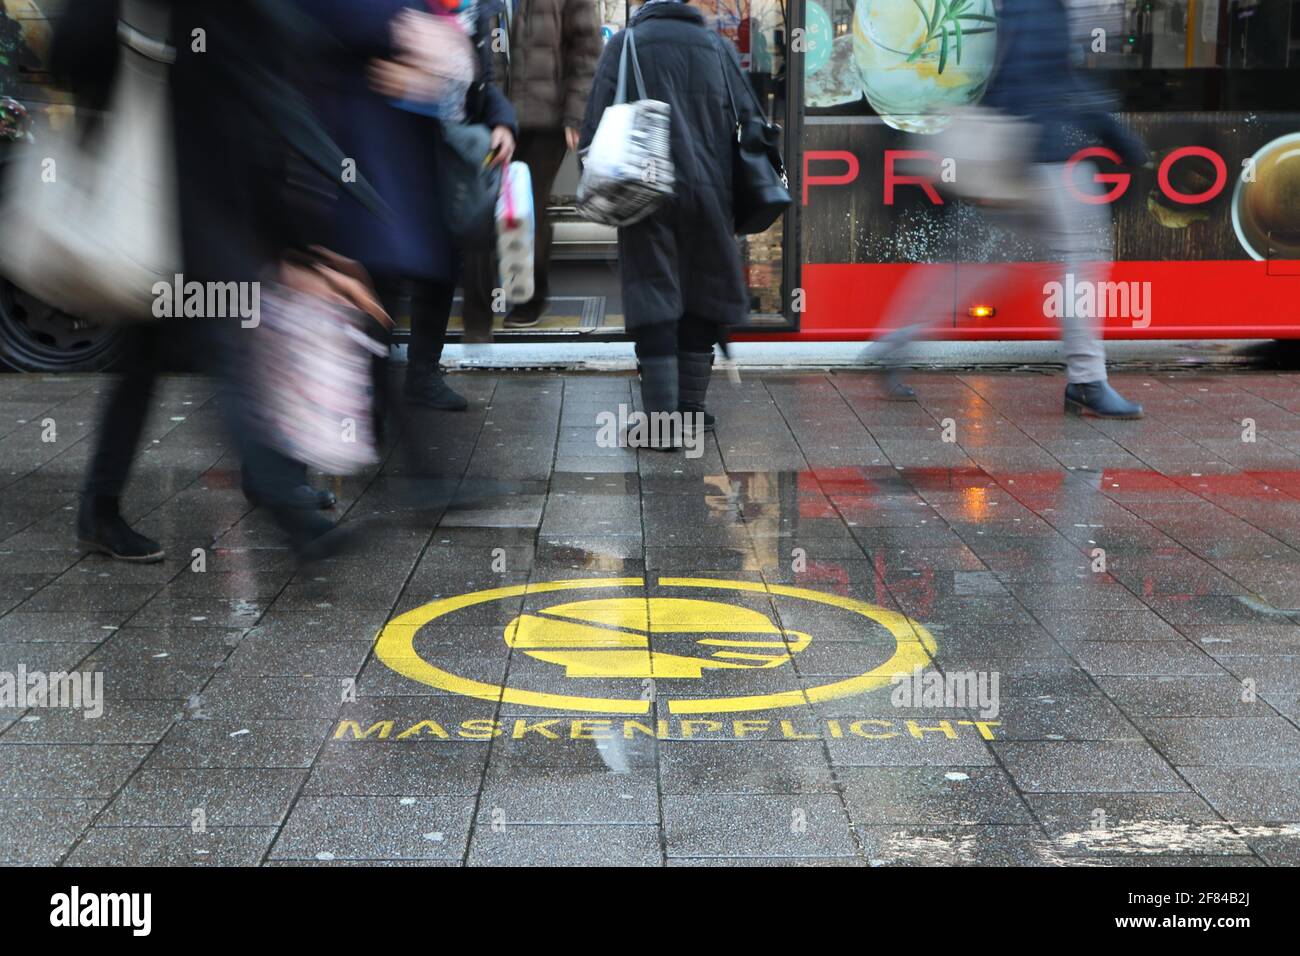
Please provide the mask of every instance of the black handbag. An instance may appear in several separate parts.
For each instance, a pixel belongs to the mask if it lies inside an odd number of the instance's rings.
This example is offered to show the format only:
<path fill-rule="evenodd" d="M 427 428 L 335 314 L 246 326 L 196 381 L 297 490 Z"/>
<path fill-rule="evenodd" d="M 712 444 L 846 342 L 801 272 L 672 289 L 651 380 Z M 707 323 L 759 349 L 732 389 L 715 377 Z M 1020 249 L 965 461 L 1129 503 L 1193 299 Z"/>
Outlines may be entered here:
<path fill-rule="evenodd" d="M 443 216 L 446 227 L 458 244 L 467 249 L 482 249 L 494 246 L 496 239 L 495 206 L 501 188 L 502 167 L 492 162 L 491 131 L 487 125 L 478 124 L 444 123 L 441 127 L 437 150 L 438 162 L 437 171 Z"/>
<path fill-rule="evenodd" d="M 718 53 L 735 127 L 732 171 L 733 185 L 732 192 L 734 229 L 738 236 L 761 233 L 768 229 L 792 203 L 788 185 L 788 177 L 780 151 L 781 126 L 765 121 L 762 108 L 748 82 L 742 76 L 742 81 L 754 101 L 756 112 L 754 117 L 742 123 L 736 108 L 727 60 L 719 46 Z"/>

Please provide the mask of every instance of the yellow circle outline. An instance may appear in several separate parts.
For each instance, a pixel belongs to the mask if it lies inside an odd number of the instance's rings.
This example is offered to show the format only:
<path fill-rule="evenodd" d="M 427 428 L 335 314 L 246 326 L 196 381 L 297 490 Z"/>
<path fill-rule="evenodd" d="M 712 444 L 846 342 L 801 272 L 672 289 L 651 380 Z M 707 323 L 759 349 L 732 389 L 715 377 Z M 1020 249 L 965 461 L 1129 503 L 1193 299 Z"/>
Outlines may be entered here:
<path fill-rule="evenodd" d="M 489 684 L 452 674 L 425 661 L 414 650 L 414 639 L 421 628 L 440 617 L 466 607 L 524 594 L 579 589 L 613 587 L 645 587 L 643 577 L 574 579 L 501 587 L 445 598 L 406 612 L 389 622 L 378 635 L 374 653 L 389 669 L 418 682 L 463 696 L 550 709 L 619 714 L 647 714 L 651 701 L 572 696 L 524 690 Z M 888 684 L 893 676 L 928 665 L 937 646 L 927 629 L 903 615 L 856 599 L 784 585 L 716 579 L 659 577 L 660 587 L 696 587 L 778 594 L 834 606 L 862 615 L 882 626 L 894 636 L 897 648 L 889 660 L 862 675 L 811 688 L 746 697 L 669 700 L 669 712 L 681 714 L 715 713 L 775 709 L 831 700 L 862 693 Z"/>

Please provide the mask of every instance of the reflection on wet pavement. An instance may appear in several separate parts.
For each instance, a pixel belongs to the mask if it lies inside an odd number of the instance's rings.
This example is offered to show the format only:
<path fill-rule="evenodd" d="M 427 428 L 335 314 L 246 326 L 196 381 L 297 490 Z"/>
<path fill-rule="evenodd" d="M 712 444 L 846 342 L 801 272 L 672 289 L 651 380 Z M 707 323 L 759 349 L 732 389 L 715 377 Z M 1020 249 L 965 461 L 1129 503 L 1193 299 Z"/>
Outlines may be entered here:
<path fill-rule="evenodd" d="M 770 373 L 709 394 L 720 427 L 698 460 L 599 445 L 596 414 L 639 400 L 627 375 L 467 374 L 456 383 L 472 402 L 467 414 L 412 413 L 380 469 L 336 482 L 341 514 L 364 531 L 356 554 L 297 569 L 268 520 L 244 501 L 208 383 L 177 377 L 163 391 L 126 504 L 129 518 L 169 549 L 164 565 L 129 568 L 71 550 L 72 512 L 102 378 L 0 376 L 0 862 L 209 864 L 410 860 L 461 863 L 846 862 L 864 864 L 1296 864 L 1300 858 L 1300 409 L 1295 374 L 1125 374 L 1121 388 L 1148 408 L 1142 422 L 1101 422 L 1062 417 L 1055 377 L 952 373 L 917 375 L 920 403 L 881 402 L 866 374 Z M 68 671 L 103 675 L 102 717 L 15 697 L 15 675 Z M 46 418 L 59 422 L 59 441 L 40 440 Z"/>

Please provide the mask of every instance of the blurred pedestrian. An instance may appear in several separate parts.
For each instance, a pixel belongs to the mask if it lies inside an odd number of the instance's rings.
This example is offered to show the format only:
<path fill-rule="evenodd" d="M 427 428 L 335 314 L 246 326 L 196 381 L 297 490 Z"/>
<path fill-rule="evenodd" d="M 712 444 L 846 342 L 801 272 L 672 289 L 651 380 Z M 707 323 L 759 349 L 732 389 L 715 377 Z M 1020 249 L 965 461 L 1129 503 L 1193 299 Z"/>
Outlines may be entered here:
<path fill-rule="evenodd" d="M 493 81 L 491 21 L 501 0 L 300 0 L 339 40 L 342 55 L 328 81 L 332 91 L 331 123 L 343 151 L 374 186 L 392 212 L 385 220 L 346 196 L 339 203 L 335 249 L 361 262 L 374 278 L 387 312 L 395 319 L 408 307 L 411 327 L 404 398 L 411 404 L 454 412 L 468 408 L 466 400 L 446 383 L 440 366 L 462 255 L 444 219 L 437 182 L 440 123 L 464 121 L 490 126 L 496 163 L 508 163 L 515 149 L 515 112 Z M 459 102 L 445 104 L 446 115 L 425 107 L 448 92 L 440 83 L 435 95 L 423 86 L 433 81 L 428 61 L 448 51 L 426 48 L 413 25 L 423 17 L 453 17 L 472 47 L 470 74 L 454 79 L 464 87 Z M 381 369 L 377 376 L 379 403 L 385 405 L 386 375 Z"/>
<path fill-rule="evenodd" d="M 1114 253 L 1110 209 L 1104 202 L 1084 200 L 1102 194 L 1094 163 L 1080 162 L 1072 172 L 1066 165 L 1081 138 L 1113 148 L 1128 165 L 1144 165 L 1149 159 L 1142 142 L 1120 126 L 1107 109 L 1105 97 L 1090 89 L 1071 65 L 1068 16 L 1063 0 L 1003 0 L 998 21 L 999 65 L 981 104 L 1005 118 L 1019 120 L 1025 130 L 1025 152 L 999 172 L 998 201 L 980 201 L 981 214 L 993 225 L 1008 229 L 1044 249 L 1061 268 L 1069 288 L 1103 280 Z M 1100 319 L 1069 308 L 1058 317 L 1068 373 L 1064 404 L 1066 412 L 1121 419 L 1141 418 L 1142 407 L 1122 397 L 1108 382 Z M 887 308 L 883 337 L 864 353 L 866 359 L 886 363 L 885 397 L 900 400 L 913 400 L 917 393 L 903 381 L 897 365 L 899 350 L 930 329 L 951 321 L 952 301 L 936 295 L 931 272 L 914 266 Z M 976 283 L 965 291 L 972 300 L 1008 281 L 1005 269 L 981 267 Z M 989 120 L 953 129 L 991 143 L 1002 136 Z"/>
<path fill-rule="evenodd" d="M 590 145 L 602 115 L 615 99 L 620 55 L 627 35 L 633 33 L 645 88 L 636 95 L 669 103 L 675 195 L 645 219 L 619 229 L 621 280 L 626 326 L 635 343 L 644 409 L 648 413 L 701 413 L 708 430 L 714 419 L 703 410 L 716 343 L 725 341 L 727 327 L 741 322 L 748 313 L 748 295 L 733 225 L 732 166 L 737 117 L 742 124 L 755 115 L 751 97 L 734 96 L 738 117 L 733 116 L 728 82 L 733 90 L 748 82 L 733 48 L 708 26 L 700 12 L 681 0 L 650 0 L 633 16 L 628 28 L 610 39 L 599 62 L 580 137 L 580 152 Z"/>
<path fill-rule="evenodd" d="M 182 264 L 185 283 L 255 286 L 288 248 L 305 248 L 325 237 L 291 213 L 284 179 L 291 151 L 323 170 L 336 160 L 334 151 L 283 77 L 283 63 L 296 54 L 307 56 L 313 35 L 300 31 L 304 24 L 282 0 L 152 0 L 144 7 L 153 22 L 170 24 L 169 37 L 137 28 L 124 34 L 141 50 L 169 63 Z M 268 508 L 298 554 L 310 558 L 331 554 L 339 543 L 334 524 L 318 512 L 334 498 L 307 486 L 305 466 L 272 449 L 258 437 L 236 356 L 243 346 L 241 318 L 167 318 L 130 329 L 127 359 L 104 404 L 96 446 L 84 482 L 76 532 L 81 547 L 123 560 L 149 562 L 163 559 L 161 544 L 133 530 L 122 517 L 120 504 L 160 372 L 177 356 L 218 375 L 226 414 L 243 461 L 243 486 L 250 499 Z M 79 109 L 104 108 L 118 68 L 118 0 L 74 0 L 56 26 L 51 65 L 54 75 L 75 92 Z"/>
<path fill-rule="evenodd" d="M 538 325 L 545 311 L 549 294 L 549 271 L 553 232 L 548 213 L 551 191 L 567 151 L 575 149 L 602 42 L 595 0 L 504 0 L 497 29 L 505 29 L 497 62 L 502 84 L 516 112 L 520 133 L 514 159 L 530 167 L 535 223 L 534 260 L 534 295 L 529 301 L 513 305 L 504 321 L 504 328 L 517 329 Z M 464 282 L 464 319 L 467 341 L 489 341 L 493 322 L 494 291 L 500 284 L 494 253 L 485 251 L 466 255 Z"/>

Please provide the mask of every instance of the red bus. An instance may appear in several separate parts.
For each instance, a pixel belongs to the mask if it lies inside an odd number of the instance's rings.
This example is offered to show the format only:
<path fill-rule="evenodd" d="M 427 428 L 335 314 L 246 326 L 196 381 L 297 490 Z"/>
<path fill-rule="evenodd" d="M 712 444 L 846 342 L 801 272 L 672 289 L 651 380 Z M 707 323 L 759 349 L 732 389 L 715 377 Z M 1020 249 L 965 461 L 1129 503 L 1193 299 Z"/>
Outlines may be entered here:
<path fill-rule="evenodd" d="M 925 140 L 922 129 L 945 104 L 977 101 L 995 66 L 996 30 L 966 38 L 962 55 L 938 69 L 938 43 L 924 34 L 924 14 L 937 0 L 695 0 L 723 35 L 735 43 L 756 94 L 784 129 L 794 206 L 769 232 L 740 240 L 751 292 L 750 314 L 737 339 L 777 341 L 869 340 L 877 333 L 893 289 L 911 267 L 933 271 L 935 291 L 952 299 L 951 321 L 931 334 L 948 339 L 1052 339 L 1058 331 L 1044 309 L 1041 255 L 988 223 L 964 203 L 948 202 L 902 161 Z M 1119 308 L 1105 323 L 1111 338 L 1300 338 L 1300 0 L 1063 0 L 1071 11 L 1071 47 L 1079 68 L 1114 95 L 1120 120 L 1144 139 L 1155 158 L 1150 169 L 1124 170 L 1093 143 L 1080 141 L 1075 156 L 1097 163 L 1113 218 L 1113 287 L 1143 290 L 1141 314 Z M 614 341 L 624 337 L 613 231 L 578 219 L 572 210 L 578 165 L 571 154 L 550 198 L 557 234 L 551 308 L 538 328 L 497 331 L 497 341 Z M 0 285 L 0 362 L 19 369 L 102 368 L 112 357 L 113 331 L 56 313 L 11 287 Z M 38 109 L 58 99 L 44 90 L 38 64 L 48 30 L 37 0 L 0 0 L 0 39 L 7 20 L 21 25 L 26 47 L 7 59 L 22 68 L 0 75 L 0 96 L 17 81 L 18 97 Z M 1016 277 L 984 302 L 969 298 L 974 276 L 992 263 L 1013 263 Z M 609 33 L 621 28 L 636 5 L 625 0 L 593 0 Z M 998 0 L 970 0 L 971 8 L 996 17 Z"/>

